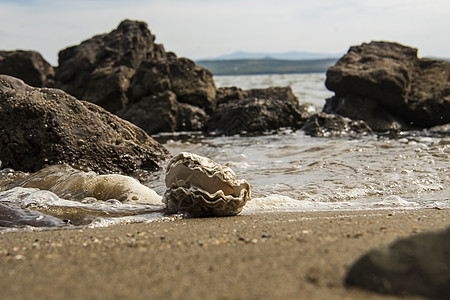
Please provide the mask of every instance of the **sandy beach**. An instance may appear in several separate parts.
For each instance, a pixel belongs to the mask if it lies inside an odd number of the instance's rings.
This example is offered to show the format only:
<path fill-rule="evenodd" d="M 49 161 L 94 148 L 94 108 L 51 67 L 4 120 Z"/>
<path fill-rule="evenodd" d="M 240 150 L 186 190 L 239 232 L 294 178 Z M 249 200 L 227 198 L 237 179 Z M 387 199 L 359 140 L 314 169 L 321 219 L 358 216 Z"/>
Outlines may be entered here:
<path fill-rule="evenodd" d="M 400 297 L 382 295 L 344 286 L 343 279 L 350 265 L 361 255 L 372 248 L 388 244 L 396 239 L 426 231 L 445 228 L 450 225 L 450 210 L 429 209 L 425 210 L 395 210 L 324 212 L 272 213 L 221 218 L 187 219 L 115 226 L 104 228 L 44 231 L 38 232 L 1 232 L 0 237 L 0 266 L 1 270 L 0 299 L 240 299 L 396 299 Z M 409 299 L 421 299 L 416 297 L 405 297 Z"/>

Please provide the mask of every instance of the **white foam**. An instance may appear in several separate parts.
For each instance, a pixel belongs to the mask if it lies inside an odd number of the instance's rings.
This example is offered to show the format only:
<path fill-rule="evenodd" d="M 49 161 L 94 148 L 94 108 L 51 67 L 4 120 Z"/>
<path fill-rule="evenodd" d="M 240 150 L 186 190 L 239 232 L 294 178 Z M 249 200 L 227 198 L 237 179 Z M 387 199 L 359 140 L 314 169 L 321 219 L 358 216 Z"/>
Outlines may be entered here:
<path fill-rule="evenodd" d="M 424 203 L 421 206 L 418 202 L 405 200 L 399 196 L 391 195 L 380 200 L 376 199 L 357 200 L 347 201 L 332 202 L 308 200 L 297 200 L 288 196 L 274 194 L 265 197 L 255 198 L 248 202 L 243 211 L 243 214 L 248 214 L 268 212 L 287 212 L 310 211 L 322 211 L 345 210 L 362 210 L 385 209 L 401 209 L 424 208 L 429 207 L 430 203 Z M 448 202 L 444 203 L 439 203 L 435 205 L 444 208 L 449 206 Z"/>
<path fill-rule="evenodd" d="M 134 178 L 127 176 L 116 174 L 99 175 L 94 172 L 84 172 L 70 167 L 66 165 L 56 165 L 52 166 L 48 166 L 41 170 L 31 175 L 18 185 L 27 188 L 38 188 L 42 190 L 50 191 L 62 198 L 74 200 L 79 200 L 88 197 L 93 197 L 99 200 L 104 200 L 115 199 L 121 202 L 140 202 L 148 204 L 162 204 L 161 200 L 162 196 L 158 195 L 154 190 L 142 184 Z"/>
<path fill-rule="evenodd" d="M 156 211 L 161 210 L 164 206 L 162 203 L 157 205 L 147 204 L 122 203 L 118 201 L 99 201 L 94 198 L 86 198 L 87 201 L 79 201 L 67 200 L 59 197 L 54 193 L 50 191 L 40 190 L 36 188 L 29 188 L 17 187 L 0 193 L 0 201 L 8 202 L 16 204 L 22 207 L 33 207 L 45 209 L 53 207 L 61 207 L 94 210 L 104 212 L 115 212 L 115 213 L 128 211 L 133 212 L 137 210 L 154 210 Z"/>

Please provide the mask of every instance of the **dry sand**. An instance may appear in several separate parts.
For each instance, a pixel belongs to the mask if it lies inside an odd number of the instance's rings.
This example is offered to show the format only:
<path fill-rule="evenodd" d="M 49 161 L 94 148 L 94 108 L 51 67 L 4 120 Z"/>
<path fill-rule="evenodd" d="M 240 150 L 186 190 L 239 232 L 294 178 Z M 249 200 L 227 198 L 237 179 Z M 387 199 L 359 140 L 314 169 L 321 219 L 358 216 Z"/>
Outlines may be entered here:
<path fill-rule="evenodd" d="M 63 230 L 36 232 L 4 232 L 0 234 L 0 299 L 397 299 L 397 297 L 382 295 L 344 286 L 343 279 L 350 265 L 361 255 L 373 247 L 385 245 L 396 239 L 425 231 L 444 228 L 450 225 L 450 210 L 431 209 L 399 211 L 388 210 L 351 212 L 272 213 L 221 218 L 187 219 L 115 226 L 106 228 Z"/>

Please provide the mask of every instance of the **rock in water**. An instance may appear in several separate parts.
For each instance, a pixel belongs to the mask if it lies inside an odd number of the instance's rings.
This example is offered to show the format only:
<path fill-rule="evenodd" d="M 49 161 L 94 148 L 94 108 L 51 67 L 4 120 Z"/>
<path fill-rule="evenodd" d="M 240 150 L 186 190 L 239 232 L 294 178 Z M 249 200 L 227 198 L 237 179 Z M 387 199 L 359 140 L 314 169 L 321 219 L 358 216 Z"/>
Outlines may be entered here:
<path fill-rule="evenodd" d="M 449 299 L 450 291 L 450 227 L 445 230 L 438 232 L 431 232 L 419 234 L 411 237 L 399 240 L 386 247 L 370 251 L 359 259 L 350 269 L 345 280 L 347 285 L 352 285 L 361 287 L 366 289 L 383 293 L 408 295 L 418 295 L 433 298 Z"/>
<path fill-rule="evenodd" d="M 169 157 L 168 151 L 136 126 L 118 117 L 91 103 L 78 100 L 60 90 L 44 88 L 34 88 L 27 85 L 21 80 L 5 75 L 0 75 L 0 158 L 3 167 L 26 171 L 36 171 L 46 165 L 65 163 L 85 166 L 102 173 L 116 172 L 129 174 L 139 169 L 156 170 L 160 163 Z"/>
<path fill-rule="evenodd" d="M 255 89 L 244 91 L 235 87 L 221 88 L 218 93 L 218 102 L 220 103 L 209 119 L 207 126 L 208 131 L 224 135 L 231 135 L 243 133 L 260 133 L 285 127 L 296 129 L 300 128 L 303 124 L 306 118 L 306 114 L 301 108 L 298 100 L 293 93 L 291 87 L 275 87 L 264 89 Z"/>
<path fill-rule="evenodd" d="M 56 86 L 76 97 L 96 104 L 126 119 L 143 128 L 149 133 L 164 131 L 189 130 L 203 130 L 206 125 L 206 113 L 210 113 L 216 106 L 216 88 L 211 72 L 197 65 L 192 61 L 186 58 L 178 58 L 174 53 L 165 51 L 163 46 L 154 42 L 155 36 L 151 34 L 146 22 L 123 20 L 118 27 L 109 33 L 95 36 L 79 44 L 62 50 L 59 55 L 59 66 L 56 73 Z M 193 112 L 195 120 L 191 122 L 184 116 L 188 112 Z M 164 100 L 171 100 L 166 105 Z"/>
<path fill-rule="evenodd" d="M 372 43 L 351 47 L 347 54 L 340 59 L 336 64 L 328 69 L 326 83 L 327 88 L 335 92 L 335 96 L 328 100 L 323 110 L 327 113 L 336 113 L 357 120 L 365 120 L 374 131 L 397 130 L 407 126 L 416 127 L 428 127 L 450 123 L 450 62 L 421 58 L 417 58 L 417 49 L 395 43 L 383 42 L 372 42 Z"/>
<path fill-rule="evenodd" d="M 0 227 L 20 227 L 24 226 L 45 227 L 64 226 L 68 224 L 58 219 L 58 218 L 43 214 L 39 212 L 27 209 L 23 209 L 18 207 L 10 207 L 1 203 L 0 204 Z"/>
<path fill-rule="evenodd" d="M 322 113 L 317 113 L 309 116 L 306 120 L 304 125 L 301 129 L 307 134 L 316 137 L 329 137 L 348 136 L 365 135 L 373 133 L 371 129 L 363 120 L 356 121 L 339 115 Z"/>
<path fill-rule="evenodd" d="M 170 211 L 174 213 L 185 213 L 190 216 L 196 217 L 217 216 L 228 216 L 235 215 L 241 212 L 246 202 L 250 200 L 251 194 L 249 184 L 244 180 L 238 180 L 234 172 L 229 168 L 221 165 L 207 158 L 191 153 L 182 152 L 171 159 L 167 167 L 165 182 L 167 189 L 162 200 Z"/>

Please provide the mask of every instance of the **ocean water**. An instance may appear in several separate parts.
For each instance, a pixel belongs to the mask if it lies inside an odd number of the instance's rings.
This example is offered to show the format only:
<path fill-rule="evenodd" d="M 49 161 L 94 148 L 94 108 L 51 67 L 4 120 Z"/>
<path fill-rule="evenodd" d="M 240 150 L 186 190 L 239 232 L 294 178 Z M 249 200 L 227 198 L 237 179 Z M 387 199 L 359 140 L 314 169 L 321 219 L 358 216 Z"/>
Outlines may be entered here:
<path fill-rule="evenodd" d="M 311 104 L 316 110 L 320 111 L 324 105 L 326 99 L 334 95 L 335 94 L 326 89 L 324 84 L 326 77 L 325 73 L 308 73 L 304 74 L 281 74 L 259 75 L 224 76 L 215 76 L 216 87 L 236 86 L 242 88 L 242 89 L 265 88 L 272 86 L 290 86 L 297 97 L 298 97 L 301 104 Z"/>
<path fill-rule="evenodd" d="M 450 208 L 450 136 L 435 136 L 425 132 L 403 132 L 398 137 L 370 136 L 334 138 L 318 138 L 307 136 L 301 131 L 285 130 L 256 137 L 240 136 L 205 136 L 201 134 L 162 134 L 155 136 L 173 155 L 185 151 L 208 157 L 233 169 L 237 176 L 249 181 L 252 191 L 252 200 L 247 203 L 242 214 L 258 214 L 275 212 L 383 209 L 394 210 L 426 208 Z M 164 180 L 164 169 L 154 173 L 141 172 L 135 176 L 141 183 L 130 177 L 125 178 L 114 175 L 99 176 L 93 172 L 86 172 L 64 166 L 51 166 L 34 174 L 19 172 L 9 169 L 0 169 L 0 230 L 38 230 L 37 228 L 64 228 L 97 227 L 137 222 L 171 221 L 183 216 L 165 214 L 163 204 L 158 201 L 165 191 Z M 238 86 L 244 89 L 291 85 L 301 103 L 311 103 L 318 111 L 324 103 L 324 99 L 332 95 L 323 85 L 325 74 L 294 74 L 290 75 L 223 76 L 215 78 L 217 86 Z M 150 187 L 156 194 L 149 192 Z"/>

